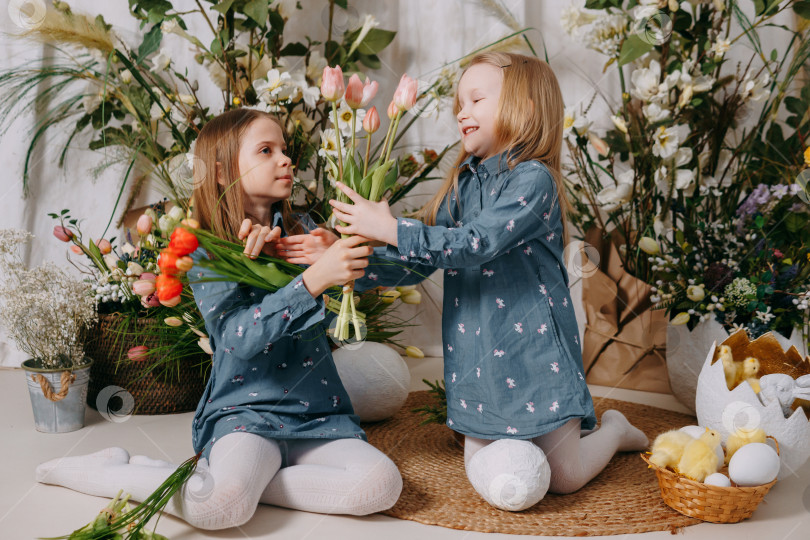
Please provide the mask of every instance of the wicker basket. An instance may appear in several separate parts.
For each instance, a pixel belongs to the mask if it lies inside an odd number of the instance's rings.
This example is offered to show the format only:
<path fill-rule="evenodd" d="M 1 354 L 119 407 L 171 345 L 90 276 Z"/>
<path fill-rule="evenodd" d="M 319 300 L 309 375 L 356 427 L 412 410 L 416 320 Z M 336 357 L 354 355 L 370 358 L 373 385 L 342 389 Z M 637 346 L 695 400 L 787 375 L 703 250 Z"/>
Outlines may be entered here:
<path fill-rule="evenodd" d="M 775 484 L 776 480 L 764 485 L 749 487 L 722 487 L 694 481 L 667 468 L 662 468 L 652 463 L 647 455 L 642 452 L 641 457 L 656 473 L 663 500 L 669 506 L 684 515 L 715 523 L 736 523 L 749 518 L 771 488 Z M 775 438 L 769 436 L 776 444 L 778 453 L 778 443 Z M 725 472 L 726 468 L 720 471 Z"/>
<path fill-rule="evenodd" d="M 199 365 L 210 361 L 210 356 L 201 351 L 200 356 L 186 359 L 179 363 L 179 368 L 165 374 L 150 372 L 144 376 L 145 364 L 128 360 L 127 351 L 135 345 L 145 345 L 150 348 L 161 345 L 161 337 L 150 335 L 136 343 L 126 336 L 121 336 L 115 332 L 120 320 L 120 315 L 99 315 L 99 322 L 92 331 L 86 347 L 87 355 L 94 360 L 91 370 L 87 401 L 92 408 L 112 414 L 128 414 L 132 408 L 131 414 L 155 415 L 194 411 L 204 391 L 207 371 Z M 97 403 L 99 394 L 107 386 L 123 387 L 132 397 L 135 403 L 124 403 L 122 397 L 108 391 L 103 394 L 101 403 Z M 157 323 L 154 319 L 137 319 L 135 323 L 137 327 L 136 332 L 140 333 Z"/>

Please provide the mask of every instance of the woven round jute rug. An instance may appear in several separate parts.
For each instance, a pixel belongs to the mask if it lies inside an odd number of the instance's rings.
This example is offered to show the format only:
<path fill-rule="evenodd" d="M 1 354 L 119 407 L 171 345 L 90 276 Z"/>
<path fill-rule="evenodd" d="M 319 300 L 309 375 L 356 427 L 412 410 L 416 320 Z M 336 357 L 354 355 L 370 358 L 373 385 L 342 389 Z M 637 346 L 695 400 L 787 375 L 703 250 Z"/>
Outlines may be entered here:
<path fill-rule="evenodd" d="M 396 505 L 383 513 L 390 516 L 455 529 L 513 534 L 557 536 L 582 536 L 613 535 L 654 531 L 672 531 L 702 522 L 673 511 L 663 502 L 655 474 L 649 470 L 637 452 L 618 453 L 601 473 L 577 492 L 564 495 L 547 494 L 538 504 L 521 512 L 507 512 L 492 507 L 476 493 L 465 475 L 462 445 L 457 442 L 453 431 L 441 424 L 418 425 L 424 418 L 410 409 L 433 403 L 435 399 L 426 391 L 412 392 L 400 412 L 390 419 L 380 423 L 363 425 L 370 443 L 386 453 L 398 466 L 403 478 L 403 490 Z M 692 416 L 634 403 L 602 398 L 593 398 L 598 418 L 607 408 L 622 411 L 632 424 L 644 431 L 650 440 L 663 431 L 696 423 L 696 419 Z"/>

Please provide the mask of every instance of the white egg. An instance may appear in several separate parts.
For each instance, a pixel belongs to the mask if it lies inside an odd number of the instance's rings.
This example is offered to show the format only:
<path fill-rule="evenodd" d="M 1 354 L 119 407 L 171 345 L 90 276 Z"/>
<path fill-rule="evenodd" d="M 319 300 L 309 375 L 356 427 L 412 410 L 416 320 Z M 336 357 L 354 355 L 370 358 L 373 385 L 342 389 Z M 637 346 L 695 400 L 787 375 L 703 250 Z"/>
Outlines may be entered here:
<path fill-rule="evenodd" d="M 694 425 L 689 425 L 678 429 L 688 434 L 695 439 L 699 439 L 702 434 L 706 432 L 706 428 L 700 426 Z M 723 451 L 722 444 L 715 449 L 720 461 L 720 465 L 724 464 L 725 458 Z"/>
<path fill-rule="evenodd" d="M 756 486 L 769 483 L 777 477 L 780 466 L 780 458 L 774 449 L 765 443 L 750 443 L 737 450 L 732 457 L 729 464 L 729 476 L 738 486 Z"/>
<path fill-rule="evenodd" d="M 730 487 L 730 482 L 729 478 L 725 475 L 721 473 L 713 473 L 705 478 L 703 483 L 723 487 Z"/>

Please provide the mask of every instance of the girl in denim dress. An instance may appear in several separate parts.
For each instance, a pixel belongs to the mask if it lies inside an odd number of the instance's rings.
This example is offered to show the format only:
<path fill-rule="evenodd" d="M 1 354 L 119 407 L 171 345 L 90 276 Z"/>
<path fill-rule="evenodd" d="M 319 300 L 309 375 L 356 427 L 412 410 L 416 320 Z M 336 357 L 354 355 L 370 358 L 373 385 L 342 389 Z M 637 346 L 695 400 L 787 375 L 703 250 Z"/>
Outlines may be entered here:
<path fill-rule="evenodd" d="M 563 255 L 567 237 L 564 225 L 568 204 L 559 168 L 563 134 L 563 100 L 555 76 L 546 63 L 528 56 L 487 52 L 474 58 L 460 79 L 454 107 L 463 146 L 455 168 L 430 203 L 421 212 L 420 219 L 393 218 L 386 202 L 371 203 L 339 183 L 354 205 L 331 201 L 337 219 L 347 224 L 336 230 L 386 242 L 388 246 L 376 249 L 365 277 L 356 283 L 356 288 L 415 284 L 439 268 L 444 269 L 443 342 L 448 426 L 465 435 L 465 461 L 468 478 L 480 495 L 495 507 L 515 511 L 531 507 L 549 490 L 558 494 L 576 491 L 599 473 L 617 451 L 644 450 L 648 438 L 615 409 L 604 413 L 600 428 L 581 439 L 581 430 L 589 431 L 597 425 L 592 399 L 584 378 L 578 330 Z M 316 258 L 315 240 L 300 235 L 284 241 L 299 262 Z"/>
<path fill-rule="evenodd" d="M 222 529 L 242 525 L 251 518 L 260 502 L 313 512 L 364 515 L 390 508 L 399 497 L 403 483 L 395 463 L 368 443 L 337 373 L 326 336 L 322 293 L 329 287 L 362 277 L 371 248 L 358 245 L 367 240 L 359 236 L 333 243 L 313 265 L 275 293 L 227 281 L 205 281 L 217 275 L 196 264 L 189 273 L 194 298 L 204 318 L 213 354 L 211 375 L 193 420 L 192 439 L 194 450 L 203 452 L 196 473 L 169 502 L 164 510 L 201 529 Z M 297 219 L 290 213 L 291 161 L 287 156 L 282 127 L 274 116 L 254 110 L 234 109 L 208 122 L 198 136 L 195 152 L 195 215 L 202 227 L 224 237 L 243 238 L 246 252 L 250 257 L 264 251 L 274 255 L 277 241 L 289 231 L 308 232 L 314 225 L 311 220 Z M 90 455 L 56 459 L 38 466 L 37 481 L 64 486 L 84 493 L 112 498 L 120 488 L 142 502 L 176 469 L 176 465 L 142 456 L 131 456 L 122 448 L 112 447 Z M 192 256 L 196 261 L 208 256 L 201 248 Z"/>

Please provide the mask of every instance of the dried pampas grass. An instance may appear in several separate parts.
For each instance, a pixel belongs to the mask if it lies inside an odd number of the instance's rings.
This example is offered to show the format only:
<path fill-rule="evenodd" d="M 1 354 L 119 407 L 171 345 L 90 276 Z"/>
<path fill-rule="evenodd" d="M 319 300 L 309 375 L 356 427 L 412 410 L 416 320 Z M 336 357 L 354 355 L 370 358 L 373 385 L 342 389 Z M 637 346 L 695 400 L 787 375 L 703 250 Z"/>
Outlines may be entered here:
<path fill-rule="evenodd" d="M 47 43 L 65 43 L 79 45 L 89 49 L 95 49 L 107 54 L 114 50 L 113 35 L 100 17 L 94 20 L 82 14 L 68 13 L 56 10 L 48 10 L 41 22 L 34 27 L 24 31 L 20 36 Z"/>

